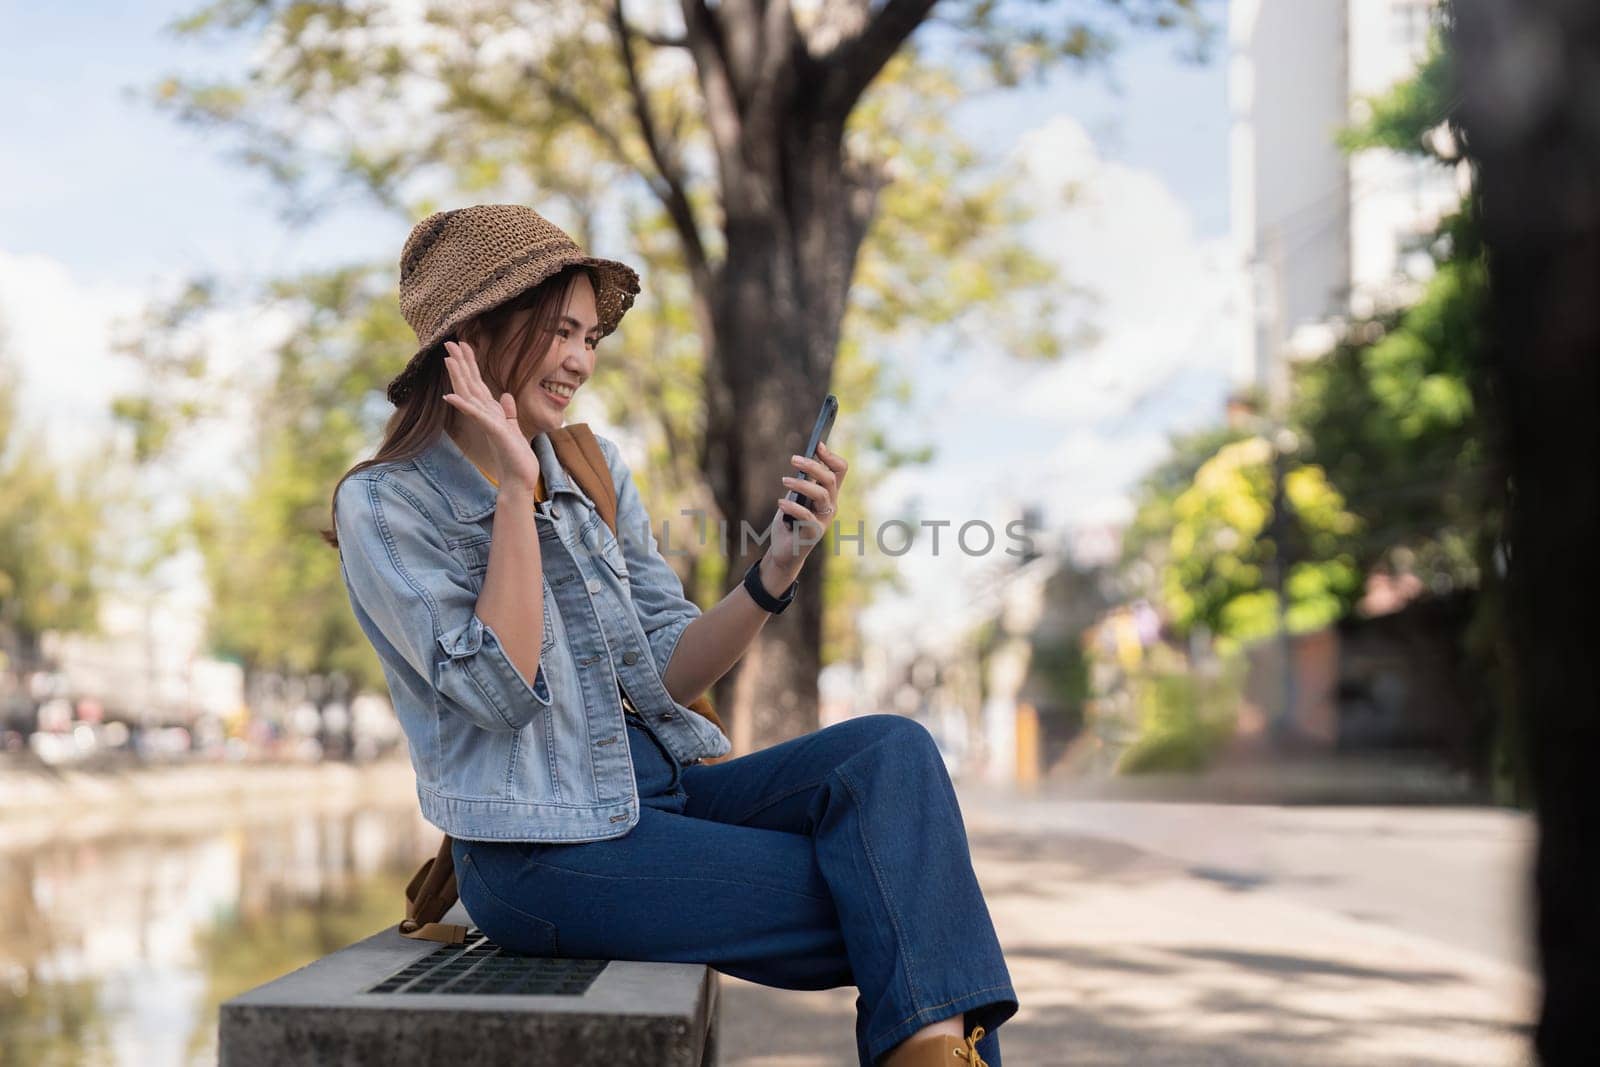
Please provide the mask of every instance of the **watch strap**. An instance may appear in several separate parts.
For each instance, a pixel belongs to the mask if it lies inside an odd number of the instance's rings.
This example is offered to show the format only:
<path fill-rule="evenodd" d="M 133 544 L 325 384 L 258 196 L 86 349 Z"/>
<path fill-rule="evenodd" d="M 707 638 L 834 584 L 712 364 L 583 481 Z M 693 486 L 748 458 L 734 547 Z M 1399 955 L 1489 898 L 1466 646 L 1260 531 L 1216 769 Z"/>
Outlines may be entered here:
<path fill-rule="evenodd" d="M 759 606 L 772 615 L 781 614 L 795 598 L 798 588 L 797 578 L 780 597 L 775 598 L 766 590 L 760 579 L 759 567 L 761 560 L 757 559 L 746 572 L 743 581 L 744 587 Z"/>

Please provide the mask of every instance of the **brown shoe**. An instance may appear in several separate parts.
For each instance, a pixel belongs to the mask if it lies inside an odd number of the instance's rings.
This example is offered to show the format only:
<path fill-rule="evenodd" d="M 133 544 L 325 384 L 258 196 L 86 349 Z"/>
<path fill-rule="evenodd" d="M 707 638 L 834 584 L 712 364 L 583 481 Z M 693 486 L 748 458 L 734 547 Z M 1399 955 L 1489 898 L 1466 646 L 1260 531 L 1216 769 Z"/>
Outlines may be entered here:
<path fill-rule="evenodd" d="M 939 1034 L 909 1039 L 896 1046 L 883 1061 L 882 1067 L 988 1067 L 978 1053 L 975 1044 L 985 1035 L 985 1028 L 977 1025 L 966 1038 L 945 1034 Z"/>

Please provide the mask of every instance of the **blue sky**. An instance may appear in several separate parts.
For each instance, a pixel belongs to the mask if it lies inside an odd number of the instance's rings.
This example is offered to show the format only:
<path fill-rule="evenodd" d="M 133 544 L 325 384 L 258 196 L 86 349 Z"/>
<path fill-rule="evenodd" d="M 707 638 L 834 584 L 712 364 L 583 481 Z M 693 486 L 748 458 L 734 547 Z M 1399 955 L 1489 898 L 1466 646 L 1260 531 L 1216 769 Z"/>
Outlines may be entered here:
<path fill-rule="evenodd" d="M 1085 127 L 1102 157 L 1156 173 L 1193 212 L 1199 237 L 1225 235 L 1228 224 L 1228 118 L 1225 75 L 1224 5 L 1213 1 L 1204 4 L 1219 27 L 1210 59 L 1204 64 L 1186 61 L 1178 55 L 1182 30 L 1166 34 L 1125 32 L 1110 66 L 1059 68 L 1044 87 L 1017 87 L 966 105 L 960 115 L 974 143 L 1008 144 L 1043 116 L 1066 113 Z"/>
<path fill-rule="evenodd" d="M 307 233 L 291 233 L 272 215 L 275 202 L 263 177 L 224 158 L 220 139 L 189 127 L 129 94 L 142 92 L 166 72 L 202 75 L 236 68 L 243 54 L 239 46 L 176 40 L 162 30 L 164 22 L 199 5 L 161 0 L 137 4 L 104 3 L 30 4 L 8 0 L 0 6 L 0 38 L 11 42 L 7 63 L 0 66 L 0 92 L 9 103 L 8 119 L 0 134 L 0 248 L 12 253 L 37 252 L 62 261 L 85 283 L 143 284 L 155 276 L 208 270 L 270 273 L 304 263 L 330 261 L 382 252 L 407 230 L 404 222 L 356 205 Z"/>

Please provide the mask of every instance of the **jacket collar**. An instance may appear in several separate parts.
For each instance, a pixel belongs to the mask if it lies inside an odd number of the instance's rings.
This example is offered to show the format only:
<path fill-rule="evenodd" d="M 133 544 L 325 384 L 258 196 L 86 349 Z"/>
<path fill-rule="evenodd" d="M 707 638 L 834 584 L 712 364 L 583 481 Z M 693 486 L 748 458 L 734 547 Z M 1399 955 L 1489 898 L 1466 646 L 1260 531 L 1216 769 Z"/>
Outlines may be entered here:
<path fill-rule="evenodd" d="M 415 462 L 422 473 L 446 499 L 455 518 L 460 521 L 469 522 L 481 519 L 493 511 L 497 502 L 497 489 L 479 470 L 470 458 L 466 456 L 448 433 L 441 431 L 434 443 L 418 455 Z M 573 494 L 591 510 L 595 506 L 590 498 L 569 478 L 557 459 L 547 434 L 542 432 L 533 438 L 531 444 L 537 456 L 550 501 L 562 493 Z"/>

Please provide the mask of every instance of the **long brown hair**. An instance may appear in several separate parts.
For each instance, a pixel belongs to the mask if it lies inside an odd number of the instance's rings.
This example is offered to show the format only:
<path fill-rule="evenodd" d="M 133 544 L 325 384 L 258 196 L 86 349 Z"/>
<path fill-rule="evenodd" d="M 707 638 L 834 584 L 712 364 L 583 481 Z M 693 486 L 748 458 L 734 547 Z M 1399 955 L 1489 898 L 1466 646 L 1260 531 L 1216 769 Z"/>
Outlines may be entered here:
<path fill-rule="evenodd" d="M 586 265 L 575 265 L 559 272 L 516 297 L 464 322 L 448 340 L 461 340 L 471 345 L 477 355 L 484 383 L 495 397 L 505 391 L 519 396 L 544 356 L 570 298 L 571 288 L 580 274 L 587 274 L 597 290 L 601 282 Z M 440 433 L 453 430 L 465 416 L 441 398 L 450 389 L 449 375 L 443 361 L 443 339 L 425 357 L 414 385 L 387 421 L 381 443 L 373 457 L 357 463 L 335 484 L 333 499 L 349 476 L 377 464 L 407 461 L 429 448 Z M 530 308 L 534 311 L 516 337 L 507 336 L 513 314 Z M 338 548 L 336 516 L 320 534 L 329 545 Z"/>

